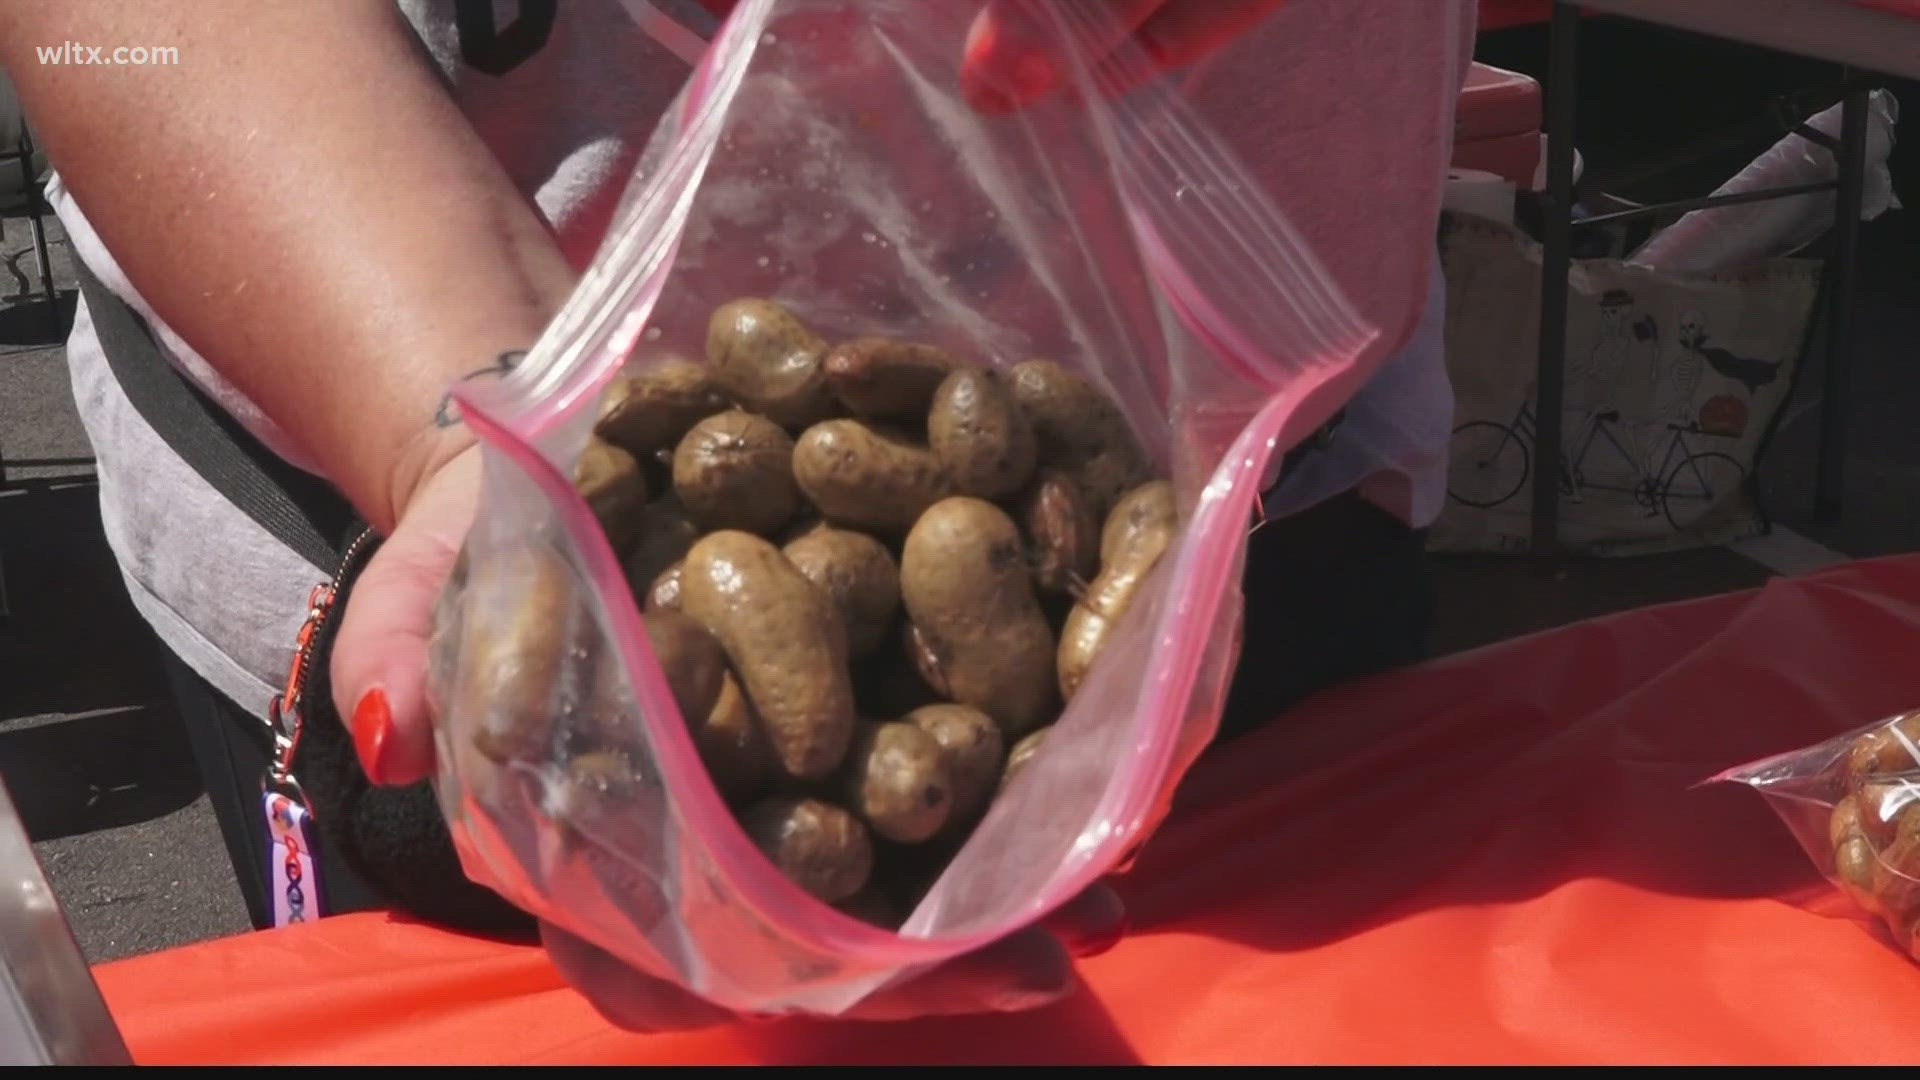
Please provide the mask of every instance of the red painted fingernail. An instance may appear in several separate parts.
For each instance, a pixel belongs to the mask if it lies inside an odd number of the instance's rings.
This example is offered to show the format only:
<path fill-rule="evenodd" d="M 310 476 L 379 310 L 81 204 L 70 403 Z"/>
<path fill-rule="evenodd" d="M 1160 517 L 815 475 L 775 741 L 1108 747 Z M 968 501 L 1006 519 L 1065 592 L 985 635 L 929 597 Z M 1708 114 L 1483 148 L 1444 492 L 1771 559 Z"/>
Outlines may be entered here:
<path fill-rule="evenodd" d="M 376 687 L 366 693 L 355 708 L 350 725 L 356 752 L 369 779 L 377 785 L 386 783 L 391 764 L 387 757 L 390 752 L 393 725 L 389 702 L 383 689 Z"/>
<path fill-rule="evenodd" d="M 989 17 L 976 24 L 966 47 L 963 66 L 963 90 L 970 104 L 983 114 L 1000 115 L 1028 105 L 1054 90 L 1060 82 L 1060 73 L 1044 45 L 1009 30 L 998 19 Z"/>
<path fill-rule="evenodd" d="M 1056 88 L 1059 78 L 1057 70 L 1046 53 L 1038 49 L 1005 49 L 972 71 L 965 87 L 971 104 L 985 114 L 998 115 L 1018 110 L 1044 97 Z"/>
<path fill-rule="evenodd" d="M 970 77 L 963 84 L 963 92 L 970 106 L 984 116 L 1003 116 L 1016 110 L 1018 104 L 998 86 L 986 84 Z"/>

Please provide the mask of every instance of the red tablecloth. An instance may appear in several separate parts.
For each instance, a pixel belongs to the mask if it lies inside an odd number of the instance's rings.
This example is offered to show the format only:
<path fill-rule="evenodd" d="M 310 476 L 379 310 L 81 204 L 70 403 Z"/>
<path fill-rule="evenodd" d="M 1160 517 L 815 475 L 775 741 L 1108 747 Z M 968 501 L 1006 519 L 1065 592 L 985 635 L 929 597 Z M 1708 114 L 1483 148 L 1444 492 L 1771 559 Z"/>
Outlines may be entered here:
<path fill-rule="evenodd" d="M 1551 0 L 1480 0 L 1478 29 L 1483 32 L 1504 29 L 1509 27 L 1547 22 L 1550 18 L 1552 7 Z"/>
<path fill-rule="evenodd" d="M 139 1060 L 150 1063 L 1197 1062 L 1884 1063 L 1920 1061 L 1920 968 L 1841 910 L 1759 796 L 1738 788 L 1693 786 L 1727 765 L 1814 741 L 1920 702 L 1920 558 L 1857 564 L 1750 593 L 1636 612 L 1451 658 L 1323 697 L 1202 765 L 1186 786 L 1184 803 L 1126 884 L 1137 930 L 1113 952 L 1083 965 L 1086 989 L 1075 1001 L 1036 1015 L 883 1026 L 780 1021 L 680 1037 L 633 1037 L 607 1029 L 532 948 L 470 940 L 369 915 L 218 942 L 103 966 L 102 987 Z"/>
<path fill-rule="evenodd" d="M 1854 0 L 1858 5 L 1914 18 L 1920 18 L 1920 0 Z"/>

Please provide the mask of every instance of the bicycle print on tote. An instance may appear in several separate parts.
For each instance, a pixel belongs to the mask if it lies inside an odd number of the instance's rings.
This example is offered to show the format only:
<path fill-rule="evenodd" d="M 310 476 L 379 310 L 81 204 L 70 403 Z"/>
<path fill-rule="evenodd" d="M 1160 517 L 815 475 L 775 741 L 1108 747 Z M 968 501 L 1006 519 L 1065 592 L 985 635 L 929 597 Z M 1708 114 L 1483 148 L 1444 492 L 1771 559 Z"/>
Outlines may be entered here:
<path fill-rule="evenodd" d="M 1578 506 L 1593 490 L 1626 495 L 1650 517 L 1661 514 L 1676 531 L 1690 528 L 1745 483 L 1746 471 L 1735 457 L 1719 450 L 1697 450 L 1688 439 L 1734 439 L 1734 435 L 1703 429 L 1698 422 L 1665 424 L 1670 437 L 1656 461 L 1631 452 L 1615 430 L 1622 420 L 1618 410 L 1586 411 L 1584 424 L 1565 429 L 1574 450 L 1570 456 L 1563 450 L 1557 473 L 1561 498 Z M 1478 420 L 1461 425 L 1453 433 L 1450 450 L 1449 497 L 1477 510 L 1497 508 L 1529 490 L 1535 455 L 1534 413 L 1531 401 L 1523 403 L 1509 422 Z M 1588 460 L 1597 445 L 1607 452 L 1630 480 L 1627 484 L 1608 483 L 1589 475 Z"/>
<path fill-rule="evenodd" d="M 1754 494 L 1755 461 L 1792 385 L 1818 292 L 1819 262 L 1811 259 L 1761 259 L 1718 274 L 1677 274 L 1617 258 L 1578 258 L 1569 273 L 1561 444 L 1557 462 L 1543 460 L 1538 443 L 1539 402 L 1533 388 L 1540 361 L 1540 245 L 1513 225 L 1450 214 L 1440 235 L 1447 290 L 1447 364 L 1457 403 L 1449 445 L 1448 500 L 1430 535 L 1429 549 L 1450 552 L 1525 552 L 1531 549 L 1533 494 L 1543 476 L 1556 485 L 1562 553 L 1628 556 L 1725 543 L 1763 532 L 1766 523 Z"/>

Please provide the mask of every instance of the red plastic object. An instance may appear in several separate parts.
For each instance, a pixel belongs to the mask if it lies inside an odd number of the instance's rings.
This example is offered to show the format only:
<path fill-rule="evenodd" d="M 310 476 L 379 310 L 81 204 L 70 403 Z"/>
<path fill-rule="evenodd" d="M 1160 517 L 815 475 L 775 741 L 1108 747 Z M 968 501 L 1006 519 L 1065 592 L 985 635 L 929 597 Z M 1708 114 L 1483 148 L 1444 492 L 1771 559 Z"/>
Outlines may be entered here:
<path fill-rule="evenodd" d="M 1744 788 L 1695 785 L 1728 766 L 1812 743 L 1920 702 L 1920 556 L 1857 563 L 1745 593 L 1630 612 L 1427 664 L 1321 697 L 1202 762 L 1186 783 L 1179 808 L 1123 884 L 1135 932 L 1110 953 L 1083 963 L 1084 992 L 1044 1013 L 880 1026 L 787 1021 L 745 1024 L 691 1035 L 639 1036 L 614 1031 L 560 981 L 537 948 L 455 936 L 369 914 L 218 941 L 99 967 L 104 994 L 141 1063 L 492 1063 L 539 1064 L 1108 1063 L 1893 1064 L 1920 1060 L 1920 967 L 1848 913 L 1762 799 Z"/>
<path fill-rule="evenodd" d="M 1494 31 L 1512 27 L 1543 23 L 1550 20 L 1552 8 L 1551 0 L 1480 0 L 1478 29 L 1482 32 Z"/>
<path fill-rule="evenodd" d="M 1467 140 L 1539 133 L 1542 121 L 1542 95 L 1539 83 L 1529 76 L 1476 62 L 1470 66 L 1456 109 L 1455 140 Z"/>
<path fill-rule="evenodd" d="M 1532 77 L 1475 62 L 1470 68 L 1456 108 L 1455 139 L 1452 162 L 1455 167 L 1492 172 L 1523 187 L 1532 187 L 1542 150 L 1541 129 L 1542 108 L 1540 87 Z"/>
<path fill-rule="evenodd" d="M 1880 10 L 1899 15 L 1920 19 L 1920 0 L 1853 0 L 1856 5 Z"/>

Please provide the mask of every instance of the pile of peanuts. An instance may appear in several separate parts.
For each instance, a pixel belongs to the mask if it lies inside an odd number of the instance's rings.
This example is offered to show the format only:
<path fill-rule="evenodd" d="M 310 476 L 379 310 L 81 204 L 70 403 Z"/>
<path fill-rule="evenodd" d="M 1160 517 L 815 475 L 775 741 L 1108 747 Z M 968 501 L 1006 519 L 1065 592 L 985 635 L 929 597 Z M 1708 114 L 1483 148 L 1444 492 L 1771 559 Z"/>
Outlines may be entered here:
<path fill-rule="evenodd" d="M 1920 927 L 1920 762 L 1912 749 L 1920 746 L 1920 712 L 1913 712 L 1857 738 L 1845 753 L 1842 775 L 1845 793 L 1830 812 L 1828 837 L 1833 853 L 1834 872 L 1845 892 L 1866 910 L 1882 918 L 1903 945 L 1913 950 Z"/>
<path fill-rule="evenodd" d="M 781 303 L 749 297 L 719 306 L 709 321 L 705 363 L 658 357 L 621 376 L 608 393 L 573 478 L 622 563 L 658 660 L 707 773 L 751 840 L 788 879 L 821 901 L 880 926 L 896 927 L 947 865 L 1008 782 L 1032 759 L 1180 528 L 1172 485 L 1156 473 L 1115 403 L 1092 383 L 1053 360 L 1030 360 L 1000 371 L 926 344 L 872 336 L 830 344 Z M 499 663 L 468 665 L 496 684 L 473 748 L 494 761 L 561 762 L 574 785 L 560 812 L 600 813 L 633 789 L 640 751 L 631 723 L 573 726 L 557 751 L 551 719 L 534 715 L 561 669 L 564 574 L 486 643 Z M 592 678 L 619 678 L 620 666 L 601 660 Z M 496 685 L 529 676 L 535 686 Z"/>

